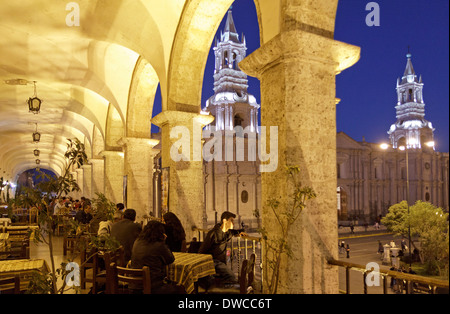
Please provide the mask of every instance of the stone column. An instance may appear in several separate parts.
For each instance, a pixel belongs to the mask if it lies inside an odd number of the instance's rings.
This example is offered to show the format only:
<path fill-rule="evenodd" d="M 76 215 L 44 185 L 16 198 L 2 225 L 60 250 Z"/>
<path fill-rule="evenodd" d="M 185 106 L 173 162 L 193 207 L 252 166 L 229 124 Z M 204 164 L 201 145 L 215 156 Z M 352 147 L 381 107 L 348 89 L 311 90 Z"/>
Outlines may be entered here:
<path fill-rule="evenodd" d="M 262 173 L 262 222 L 269 235 L 280 235 L 280 229 L 275 216 L 267 205 L 268 200 L 275 199 L 282 203 L 289 203 L 292 186 L 287 179 L 285 167 L 295 165 L 300 167 L 300 179 L 303 185 L 311 186 L 317 194 L 317 198 L 309 202 L 306 208 L 292 228 L 287 240 L 292 250 L 292 257 L 283 256 L 278 293 L 338 293 L 338 268 L 327 264 L 327 259 L 338 258 L 337 246 L 338 242 L 336 204 L 337 175 L 336 170 L 336 110 L 335 75 L 359 59 L 359 48 L 339 42 L 329 38 L 298 29 L 282 32 L 246 58 L 238 66 L 249 75 L 257 76 L 261 82 L 262 126 L 278 126 L 278 167 L 275 171 Z M 265 261 L 263 271 L 270 275 L 270 270 Z"/>
<path fill-rule="evenodd" d="M 159 151 L 152 148 L 160 142 L 158 140 L 143 138 L 137 138 L 127 137 L 121 139 L 118 143 L 124 147 L 124 173 L 127 177 L 127 194 L 126 207 L 131 208 L 136 210 L 136 221 L 139 222 L 142 220 L 144 215 L 148 215 L 153 209 L 153 158 Z"/>
<path fill-rule="evenodd" d="M 105 173 L 104 168 L 104 158 L 100 158 L 102 159 L 91 159 L 89 160 L 91 167 L 91 198 L 92 198 L 96 197 L 96 194 L 99 193 L 104 194 L 105 190 L 104 185 L 105 187 L 104 179 L 105 175 L 103 174 Z"/>
<path fill-rule="evenodd" d="M 191 229 L 194 225 L 202 229 L 206 221 L 204 203 L 204 199 L 202 145 L 202 138 L 201 133 L 202 127 L 212 122 L 214 118 L 210 116 L 201 115 L 194 113 L 174 111 L 164 111 L 152 119 L 152 123 L 160 127 L 162 132 L 161 146 L 162 168 L 169 168 L 169 210 L 177 215 L 183 225 L 187 235 L 186 241 L 190 241 L 194 235 Z"/>
<path fill-rule="evenodd" d="M 89 199 L 92 198 L 92 165 L 90 164 L 86 164 L 81 167 L 83 171 L 83 195 L 81 196 L 84 196 Z"/>
<path fill-rule="evenodd" d="M 77 178 L 76 176 L 78 186 L 79 186 L 80 191 L 75 192 L 74 198 L 76 199 L 80 199 L 84 194 L 84 183 L 83 185 L 84 180 L 84 176 L 83 169 L 81 168 L 79 168 L 74 171 L 77 173 Z"/>
<path fill-rule="evenodd" d="M 123 203 L 123 191 L 124 169 L 124 153 L 120 151 L 102 151 L 101 154 L 104 158 L 104 193 L 107 198 L 114 203 Z"/>

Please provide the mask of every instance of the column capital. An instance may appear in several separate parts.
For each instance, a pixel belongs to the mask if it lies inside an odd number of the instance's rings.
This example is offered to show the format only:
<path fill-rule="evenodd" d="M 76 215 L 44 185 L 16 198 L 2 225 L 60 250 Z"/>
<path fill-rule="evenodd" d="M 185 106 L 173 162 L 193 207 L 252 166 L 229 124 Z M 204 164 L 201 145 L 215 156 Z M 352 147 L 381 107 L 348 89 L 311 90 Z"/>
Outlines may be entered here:
<path fill-rule="evenodd" d="M 91 165 L 91 166 L 96 163 L 100 163 L 102 162 L 103 164 L 104 160 L 103 155 L 102 158 L 92 158 L 88 159 L 88 164 L 86 165 Z"/>
<path fill-rule="evenodd" d="M 338 74 L 356 63 L 360 57 L 360 47 L 355 46 L 348 44 L 326 37 L 298 29 L 280 33 L 244 59 L 238 64 L 242 70 L 249 75 L 261 78 L 262 74 L 269 69 L 281 63 L 296 61 L 317 62 L 332 65 L 336 74 Z"/>
<path fill-rule="evenodd" d="M 91 159 L 89 159 L 87 164 L 83 164 L 80 168 L 84 170 L 84 169 L 88 169 L 92 167 Z"/>
<path fill-rule="evenodd" d="M 159 144 L 160 140 L 148 138 L 125 137 L 122 137 L 117 143 L 122 146 L 138 145 L 139 146 L 148 146 L 149 148 L 153 148 Z"/>
<path fill-rule="evenodd" d="M 209 124 L 214 121 L 214 116 L 210 115 L 188 112 L 180 111 L 175 111 L 167 110 L 162 112 L 152 119 L 152 123 L 160 127 L 162 127 L 168 124 L 171 125 L 189 125 L 195 122 L 199 123 L 200 125 L 205 126 Z"/>
<path fill-rule="evenodd" d="M 115 151 L 109 150 L 104 150 L 100 152 L 99 153 L 98 155 L 102 157 L 112 157 L 117 156 L 124 157 L 124 155 L 123 151 L 113 150 Z"/>

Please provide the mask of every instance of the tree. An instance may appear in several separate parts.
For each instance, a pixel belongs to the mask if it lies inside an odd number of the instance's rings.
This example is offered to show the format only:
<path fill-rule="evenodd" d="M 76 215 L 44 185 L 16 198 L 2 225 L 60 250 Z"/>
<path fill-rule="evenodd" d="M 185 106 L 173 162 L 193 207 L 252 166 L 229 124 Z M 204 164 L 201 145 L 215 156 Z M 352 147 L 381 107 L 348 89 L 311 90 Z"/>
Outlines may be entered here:
<path fill-rule="evenodd" d="M 386 226 L 388 230 L 396 234 L 403 235 L 408 235 L 408 226 L 405 227 L 404 223 L 407 216 L 408 209 L 408 205 L 406 201 L 401 202 L 393 205 L 389 208 L 386 216 L 382 218 L 381 223 Z"/>
<path fill-rule="evenodd" d="M 71 173 L 72 167 L 79 167 L 87 162 L 84 144 L 76 139 L 68 139 L 67 146 L 67 150 L 65 154 L 66 162 L 66 166 L 62 173 L 62 176 L 55 178 L 41 172 L 40 176 L 43 180 L 33 188 L 25 188 L 15 201 L 18 204 L 25 208 L 30 208 L 35 207 L 39 210 L 38 219 L 39 228 L 34 233 L 34 238 L 36 242 L 42 242 L 48 245 L 51 265 L 51 273 L 40 281 L 41 286 L 51 285 L 42 291 L 53 293 L 63 293 L 64 285 L 58 290 L 57 283 L 57 279 L 59 275 L 63 277 L 68 274 L 65 270 L 65 262 L 60 269 L 56 269 L 53 251 L 53 227 L 57 222 L 55 219 L 51 205 L 53 201 L 59 198 L 64 194 L 66 195 L 70 192 L 80 190 Z M 38 277 L 36 281 L 32 281 L 32 284 L 36 284 Z"/>
<path fill-rule="evenodd" d="M 411 223 L 411 234 L 420 237 L 421 249 L 420 254 L 424 261 L 429 274 L 436 274 L 440 276 L 448 276 L 449 258 L 449 244 L 448 213 L 446 213 L 440 208 L 438 208 L 427 202 L 418 201 L 412 207 L 409 218 L 406 219 L 405 224 Z"/>
<path fill-rule="evenodd" d="M 436 274 L 448 277 L 449 259 L 449 237 L 448 214 L 441 209 L 427 202 L 418 201 L 410 208 L 408 216 L 406 200 L 394 205 L 389 208 L 389 213 L 382 219 L 382 223 L 386 225 L 388 229 L 397 235 L 408 236 L 408 229 L 410 227 L 411 235 L 419 237 L 420 245 L 420 257 L 422 262 L 425 263 L 426 269 L 429 274 Z"/>

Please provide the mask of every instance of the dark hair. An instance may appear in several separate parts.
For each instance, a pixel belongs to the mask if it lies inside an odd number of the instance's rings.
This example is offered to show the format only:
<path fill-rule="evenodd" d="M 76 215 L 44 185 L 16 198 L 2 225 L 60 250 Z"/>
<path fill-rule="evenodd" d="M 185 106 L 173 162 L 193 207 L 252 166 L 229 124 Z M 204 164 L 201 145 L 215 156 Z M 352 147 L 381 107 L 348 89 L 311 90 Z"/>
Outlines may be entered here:
<path fill-rule="evenodd" d="M 90 201 L 86 201 L 83 206 L 83 209 L 85 209 L 89 206 L 91 206 L 91 202 Z"/>
<path fill-rule="evenodd" d="M 118 203 L 117 202 L 116 207 L 118 210 L 123 210 L 124 208 L 124 204 L 122 203 Z"/>
<path fill-rule="evenodd" d="M 126 209 L 124 212 L 123 217 L 124 219 L 128 219 L 132 221 L 134 221 L 136 217 L 136 211 L 133 209 Z"/>
<path fill-rule="evenodd" d="M 185 240 L 186 236 L 185 230 L 184 229 L 180 221 L 177 216 L 174 213 L 170 212 L 165 213 L 163 216 L 164 221 L 167 226 L 171 227 L 172 231 L 173 239 L 176 241 Z"/>
<path fill-rule="evenodd" d="M 160 242 L 164 241 L 165 237 L 164 235 L 165 231 L 164 224 L 160 222 L 155 220 L 150 220 L 144 228 L 139 236 L 139 238 L 151 243 L 154 242 Z"/>
<path fill-rule="evenodd" d="M 221 220 L 219 221 L 223 222 L 223 219 L 227 220 L 231 218 L 235 218 L 236 216 L 236 215 L 228 211 L 224 211 L 226 212 L 223 212 L 221 216 Z"/>

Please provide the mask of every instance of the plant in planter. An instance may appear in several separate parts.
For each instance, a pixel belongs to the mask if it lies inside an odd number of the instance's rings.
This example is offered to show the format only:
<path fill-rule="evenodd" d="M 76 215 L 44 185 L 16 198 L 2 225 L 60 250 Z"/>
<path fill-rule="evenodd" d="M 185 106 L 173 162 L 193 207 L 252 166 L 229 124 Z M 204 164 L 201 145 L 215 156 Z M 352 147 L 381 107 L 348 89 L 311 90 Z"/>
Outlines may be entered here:
<path fill-rule="evenodd" d="M 33 188 L 24 188 L 21 192 L 21 194 L 16 196 L 15 203 L 25 208 L 37 207 L 38 211 L 38 223 L 40 228 L 34 232 L 34 241 L 47 244 L 49 248 L 51 267 L 51 271 L 49 275 L 41 276 L 37 274 L 35 280 L 30 281 L 34 286 L 30 289 L 34 292 L 49 293 L 55 294 L 64 292 L 64 286 L 58 290 L 57 283 L 58 275 L 63 277 L 67 274 L 64 267 L 57 269 L 55 265 L 53 243 L 53 228 L 57 222 L 51 206 L 52 202 L 60 198 L 63 194 L 66 195 L 70 192 L 80 190 L 70 171 L 74 167 L 79 167 L 87 162 L 84 144 L 76 139 L 68 139 L 67 148 L 65 156 L 67 162 L 65 168 L 62 173 L 62 176 L 55 178 L 41 172 L 40 178 L 44 179 Z"/>
<path fill-rule="evenodd" d="M 275 220 L 280 231 L 276 233 L 270 233 L 264 228 L 260 230 L 263 238 L 264 252 L 263 258 L 268 270 L 264 272 L 264 281 L 268 294 L 276 294 L 278 289 L 281 264 L 283 258 L 291 259 L 292 255 L 292 251 L 288 240 L 288 236 L 291 229 L 295 224 L 305 207 L 308 201 L 316 197 L 316 194 L 312 188 L 308 186 L 303 186 L 299 180 L 299 175 L 300 169 L 296 166 L 287 166 L 286 173 L 289 181 L 292 182 L 292 192 L 289 199 L 285 204 L 274 198 L 269 199 L 266 205 L 270 210 L 271 213 L 275 216 Z"/>

